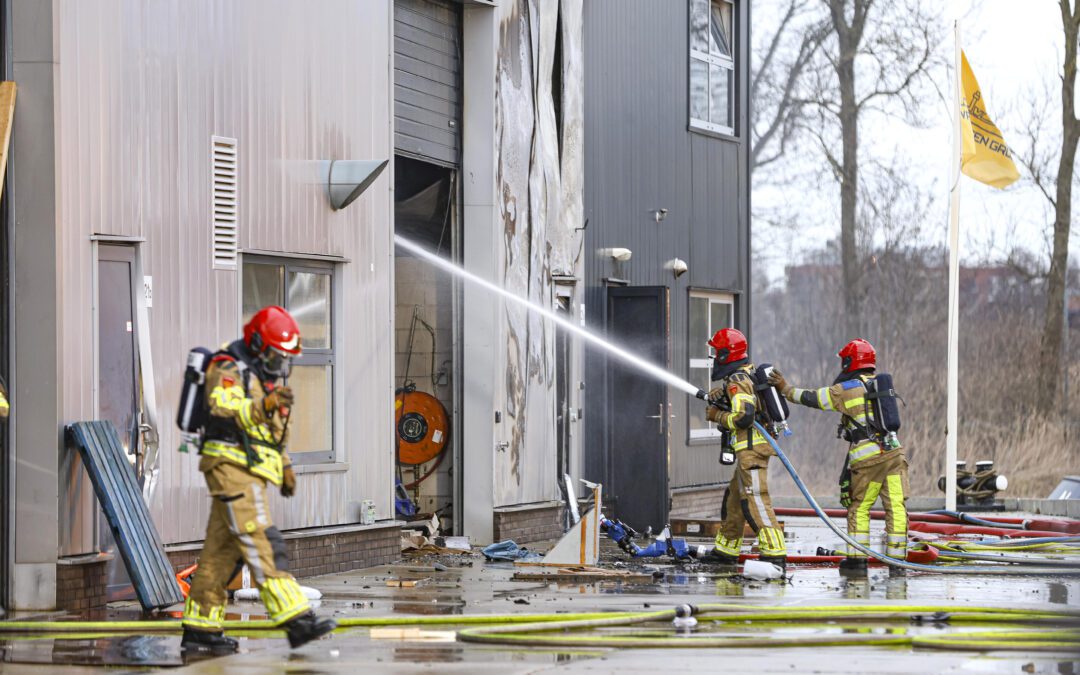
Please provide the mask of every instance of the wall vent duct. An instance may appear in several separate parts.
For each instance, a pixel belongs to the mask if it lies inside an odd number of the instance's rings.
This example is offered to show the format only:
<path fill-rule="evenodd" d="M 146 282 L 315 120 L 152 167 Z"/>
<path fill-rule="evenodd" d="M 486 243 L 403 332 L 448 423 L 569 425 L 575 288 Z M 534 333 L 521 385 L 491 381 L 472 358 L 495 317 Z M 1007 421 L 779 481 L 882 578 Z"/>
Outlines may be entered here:
<path fill-rule="evenodd" d="M 238 232 L 238 168 L 237 139 L 212 135 L 212 252 L 214 269 L 235 270 L 237 266 Z"/>

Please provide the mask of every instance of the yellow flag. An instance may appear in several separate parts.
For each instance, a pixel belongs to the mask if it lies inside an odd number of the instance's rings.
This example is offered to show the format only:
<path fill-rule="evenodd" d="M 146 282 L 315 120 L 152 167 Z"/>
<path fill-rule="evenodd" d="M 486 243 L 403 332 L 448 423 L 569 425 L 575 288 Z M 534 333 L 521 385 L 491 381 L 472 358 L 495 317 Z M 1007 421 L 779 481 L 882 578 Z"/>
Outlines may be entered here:
<path fill-rule="evenodd" d="M 988 115 L 980 87 L 963 52 L 961 52 L 961 101 L 960 105 L 961 149 L 961 169 L 963 173 L 974 179 L 1002 190 L 1020 177 L 1001 132 Z"/>

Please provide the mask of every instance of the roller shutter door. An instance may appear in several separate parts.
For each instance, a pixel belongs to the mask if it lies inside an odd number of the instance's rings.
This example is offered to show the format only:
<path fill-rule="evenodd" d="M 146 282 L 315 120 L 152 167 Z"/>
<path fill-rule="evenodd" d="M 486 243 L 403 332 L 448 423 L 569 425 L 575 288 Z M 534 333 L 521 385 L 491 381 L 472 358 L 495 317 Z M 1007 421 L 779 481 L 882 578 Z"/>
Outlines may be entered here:
<path fill-rule="evenodd" d="M 394 43 L 395 148 L 398 153 L 449 167 L 457 167 L 459 163 L 461 132 L 461 5 L 447 0 L 395 0 Z"/>

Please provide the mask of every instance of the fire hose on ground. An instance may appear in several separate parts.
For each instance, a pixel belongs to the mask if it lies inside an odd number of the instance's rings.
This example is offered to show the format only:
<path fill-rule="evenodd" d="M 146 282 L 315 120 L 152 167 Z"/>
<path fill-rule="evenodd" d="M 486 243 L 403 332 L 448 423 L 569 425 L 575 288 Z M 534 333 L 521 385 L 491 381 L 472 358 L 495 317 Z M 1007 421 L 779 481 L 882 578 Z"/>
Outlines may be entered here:
<path fill-rule="evenodd" d="M 605 612 L 570 614 L 452 615 L 408 617 L 355 617 L 339 619 L 339 630 L 394 626 L 477 626 L 457 632 L 461 641 L 515 646 L 657 648 L 724 648 L 838 646 L 903 646 L 938 649 L 1041 651 L 1072 651 L 1080 647 L 1080 609 L 1031 609 L 970 605 L 852 605 L 772 607 L 732 604 L 707 604 L 647 612 Z M 686 615 L 738 629 L 748 626 L 778 624 L 821 625 L 830 630 L 842 629 L 844 621 L 864 626 L 867 621 L 890 623 L 903 622 L 915 625 L 1007 625 L 1008 630 L 967 631 L 942 635 L 910 633 L 895 629 L 882 633 L 851 634 L 831 632 L 797 637 L 748 637 L 736 635 L 708 635 L 647 636 L 573 634 L 568 632 L 667 622 Z M 181 623 L 173 620 L 139 621 L 0 621 L 0 631 L 9 640 L 15 632 L 28 639 L 41 639 L 41 634 L 72 639 L 114 636 L 133 633 L 178 633 Z M 261 635 L 280 630 L 267 620 L 224 621 L 224 629 L 232 635 Z"/>
<path fill-rule="evenodd" d="M 392 626 L 475 625 L 457 632 L 461 641 L 524 646 L 568 647 L 718 648 L 834 646 L 851 645 L 892 645 L 944 649 L 1054 651 L 1080 649 L 1080 609 L 1031 609 L 954 605 L 914 606 L 895 605 L 788 607 L 781 610 L 743 605 L 710 604 L 688 609 L 689 605 L 669 610 L 639 613 L 617 612 L 607 613 L 431 616 L 419 617 L 347 617 L 339 620 L 339 629 Z M 573 635 L 565 631 L 626 626 L 673 619 L 690 611 L 702 620 L 743 626 L 747 624 L 808 622 L 829 623 L 875 619 L 882 621 L 903 620 L 920 624 L 1003 624 L 1011 626 L 1041 626 L 1040 631 L 989 631 L 931 635 L 895 633 L 883 634 L 824 634 L 798 637 L 678 636 Z M 815 513 L 848 545 L 885 564 L 920 571 L 963 574 L 1080 574 L 1080 567 L 1061 567 L 1050 572 L 1046 567 L 982 565 L 972 566 L 940 566 L 919 564 L 891 558 L 855 542 L 828 517 L 810 493 L 779 445 L 759 426 Z M 13 621 L 0 621 L 0 634 L 83 635 L 94 632 L 109 635 L 136 633 L 174 633 L 182 630 L 179 620 L 112 621 Z M 225 631 L 244 634 L 281 630 L 268 620 L 224 621 Z M 1053 543 L 1077 538 L 1052 536 Z M 1023 543 L 1033 547 L 1041 539 L 1027 539 Z M 1046 630 L 1046 626 L 1064 626 L 1068 629 Z"/>
<path fill-rule="evenodd" d="M 915 571 L 958 574 L 1025 575 L 1047 575 L 1046 567 L 1028 566 L 998 566 L 990 565 L 968 566 L 939 566 L 908 562 L 887 556 L 857 542 L 832 521 L 813 497 L 786 455 L 773 437 L 758 422 L 754 422 L 755 428 L 765 437 L 803 495 L 813 510 L 826 525 L 851 548 L 888 565 Z M 1054 574 L 1065 575 L 1080 575 L 1080 566 L 1055 569 Z"/>

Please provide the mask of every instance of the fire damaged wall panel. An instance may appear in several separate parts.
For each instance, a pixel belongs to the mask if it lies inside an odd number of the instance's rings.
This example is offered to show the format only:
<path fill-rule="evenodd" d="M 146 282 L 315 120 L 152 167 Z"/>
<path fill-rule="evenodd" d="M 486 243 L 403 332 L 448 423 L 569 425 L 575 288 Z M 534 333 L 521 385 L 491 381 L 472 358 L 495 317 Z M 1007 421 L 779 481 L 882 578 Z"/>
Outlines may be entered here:
<path fill-rule="evenodd" d="M 503 283 L 507 289 L 547 308 L 554 305 L 553 273 L 574 276 L 580 243 L 574 219 L 579 217 L 581 189 L 581 133 L 580 2 L 558 3 L 521 0 L 500 5 L 501 27 L 497 77 L 496 146 L 499 159 L 496 178 L 502 227 Z M 501 442 L 495 458 L 495 502 L 497 506 L 558 499 L 556 460 L 555 332 L 550 322 L 518 306 L 504 306 L 506 326 L 504 401 L 506 420 L 496 432 Z M 561 101 L 558 118 L 554 101 Z"/>

